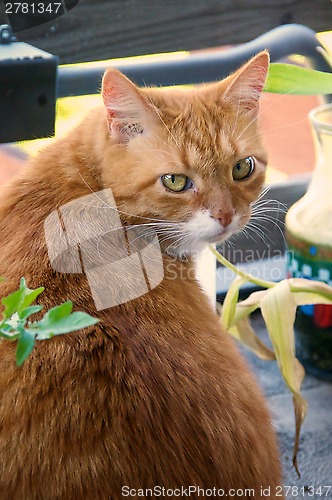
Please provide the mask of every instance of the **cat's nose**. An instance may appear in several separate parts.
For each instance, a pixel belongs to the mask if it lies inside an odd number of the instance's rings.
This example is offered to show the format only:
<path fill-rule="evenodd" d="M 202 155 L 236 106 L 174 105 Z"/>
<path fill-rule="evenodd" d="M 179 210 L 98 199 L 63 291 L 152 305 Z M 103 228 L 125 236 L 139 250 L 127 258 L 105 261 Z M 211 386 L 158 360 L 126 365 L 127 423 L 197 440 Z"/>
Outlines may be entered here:
<path fill-rule="evenodd" d="M 235 211 L 236 210 L 229 210 L 227 211 L 219 210 L 215 213 L 211 213 L 212 217 L 219 221 L 219 222 L 224 228 L 231 224 Z"/>

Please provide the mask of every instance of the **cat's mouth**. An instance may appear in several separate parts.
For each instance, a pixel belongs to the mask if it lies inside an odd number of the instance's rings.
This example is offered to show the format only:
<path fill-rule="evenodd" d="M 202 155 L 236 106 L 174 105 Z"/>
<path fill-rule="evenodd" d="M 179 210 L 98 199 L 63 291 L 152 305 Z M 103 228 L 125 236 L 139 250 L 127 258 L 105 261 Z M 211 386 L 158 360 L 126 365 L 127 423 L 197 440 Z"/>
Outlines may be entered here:
<path fill-rule="evenodd" d="M 242 229 L 241 225 L 238 220 L 234 220 L 229 225 L 225 227 L 221 226 L 213 231 L 213 234 L 208 236 L 205 238 L 207 242 L 207 243 L 211 244 L 223 242 L 233 235 L 240 232 Z"/>
<path fill-rule="evenodd" d="M 207 241 L 209 244 L 218 243 L 224 241 L 234 233 L 234 231 L 230 231 L 226 229 L 222 228 L 217 234 L 207 237 Z"/>

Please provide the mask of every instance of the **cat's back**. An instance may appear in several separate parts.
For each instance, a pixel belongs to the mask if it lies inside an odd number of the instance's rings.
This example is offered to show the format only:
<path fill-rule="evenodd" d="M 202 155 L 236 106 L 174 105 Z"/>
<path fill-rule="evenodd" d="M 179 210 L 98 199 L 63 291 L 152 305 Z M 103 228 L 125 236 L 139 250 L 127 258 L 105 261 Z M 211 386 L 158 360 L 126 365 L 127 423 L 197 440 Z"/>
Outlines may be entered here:
<path fill-rule="evenodd" d="M 277 453 L 264 402 L 252 378 L 229 338 L 220 331 L 218 320 L 205 299 L 187 308 L 174 304 L 171 315 L 166 309 L 156 309 L 156 303 L 167 298 L 168 292 L 162 288 L 150 293 L 148 300 L 140 299 L 105 312 L 101 326 L 95 327 L 84 337 L 80 335 L 65 336 L 42 343 L 20 369 L 14 366 L 14 347 L 0 346 L 2 379 L 0 384 L 2 432 L 0 436 L 3 453 L 0 460 L 3 470 L 9 467 L 16 471 L 9 485 L 2 473 L 0 491 L 7 495 L 0 498 L 19 498 L 23 491 L 32 492 L 25 498 L 38 498 L 37 491 L 43 492 L 45 498 L 97 498 L 121 498 L 121 488 L 127 485 L 133 488 L 152 488 L 158 484 L 170 488 L 193 485 L 204 487 L 235 488 L 258 488 L 258 484 L 275 486 L 280 481 Z M 50 479 L 49 471 L 54 468 L 62 472 Z M 191 293 L 185 287 L 177 293 Z M 38 442 L 38 454 L 33 448 Z"/>

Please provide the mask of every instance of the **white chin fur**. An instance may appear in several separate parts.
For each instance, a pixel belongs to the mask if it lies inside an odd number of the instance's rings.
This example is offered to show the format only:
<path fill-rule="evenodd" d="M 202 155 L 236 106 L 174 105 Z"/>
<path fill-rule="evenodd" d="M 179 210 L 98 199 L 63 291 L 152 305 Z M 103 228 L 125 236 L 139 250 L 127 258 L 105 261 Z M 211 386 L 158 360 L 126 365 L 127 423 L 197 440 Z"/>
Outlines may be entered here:
<path fill-rule="evenodd" d="M 173 244 L 165 251 L 169 254 L 180 258 L 184 258 L 190 256 L 194 256 L 200 254 L 208 244 L 220 242 L 225 240 L 233 233 L 237 232 L 239 229 L 239 218 L 236 214 L 224 234 L 222 234 L 223 228 L 221 224 L 215 219 L 211 215 L 209 210 L 201 210 L 194 215 L 189 221 L 183 224 L 183 230 L 187 236 L 184 242 L 179 242 L 179 244 Z"/>

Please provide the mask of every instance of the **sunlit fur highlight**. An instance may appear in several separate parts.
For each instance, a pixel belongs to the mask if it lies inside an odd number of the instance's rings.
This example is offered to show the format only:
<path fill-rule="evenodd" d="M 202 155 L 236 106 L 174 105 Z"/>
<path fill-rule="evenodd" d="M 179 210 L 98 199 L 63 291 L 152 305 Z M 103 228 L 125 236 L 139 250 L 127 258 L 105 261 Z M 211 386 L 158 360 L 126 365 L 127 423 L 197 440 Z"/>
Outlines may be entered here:
<path fill-rule="evenodd" d="M 0 492 L 3 499 L 119 500 L 124 484 L 134 488 L 152 488 L 157 485 L 167 488 L 195 485 L 205 488 L 241 489 L 253 488 L 258 499 L 261 489 L 281 485 L 281 473 L 275 435 L 263 397 L 253 377 L 229 335 L 225 332 L 195 278 L 190 255 L 193 243 L 186 234 L 177 242 L 177 231 L 198 220 L 198 243 L 206 242 L 205 220 L 209 231 L 219 230 L 220 220 L 231 220 L 232 230 L 238 230 L 249 220 L 251 203 L 257 198 L 263 186 L 266 160 L 257 127 L 258 95 L 266 76 L 268 55 L 263 52 L 225 81 L 186 90 L 138 89 L 113 69 L 105 75 L 103 89 L 105 106 L 95 110 L 75 129 L 40 153 L 21 174 L 2 189 L 0 205 L 0 275 L 7 277 L 0 285 L 1 297 L 18 288 L 20 276 L 25 276 L 29 287 L 45 286 L 45 292 L 39 297 L 46 310 L 70 298 L 76 310 L 83 310 L 99 318 L 100 323 L 86 330 L 40 342 L 20 369 L 15 364 L 15 343 L 0 342 Z M 105 188 L 111 188 L 124 225 L 145 224 L 146 231 L 157 230 L 163 249 L 164 279 L 159 286 L 133 301 L 102 311 L 96 311 L 85 275 L 59 273 L 50 268 L 43 227 L 46 216 L 68 202 Z M 167 192 L 160 181 L 160 175 L 170 173 L 185 173 L 193 179 L 196 188 L 177 195 Z M 243 182 L 234 183 L 231 172 L 235 162 L 249 155 L 256 157 L 256 167 L 252 176 Z M 167 251 L 180 245 L 184 259 L 172 258 Z"/>

